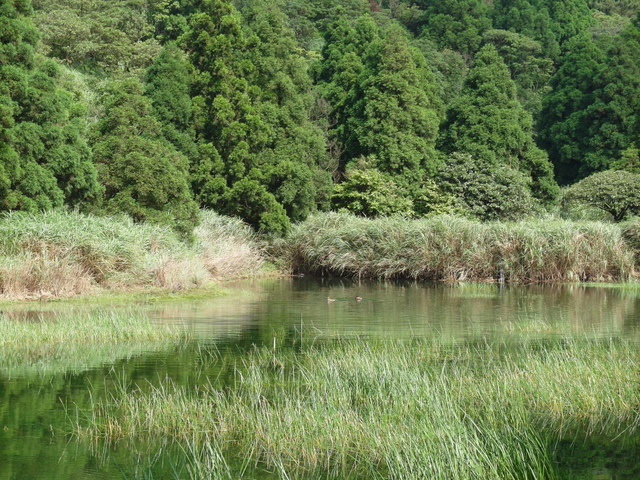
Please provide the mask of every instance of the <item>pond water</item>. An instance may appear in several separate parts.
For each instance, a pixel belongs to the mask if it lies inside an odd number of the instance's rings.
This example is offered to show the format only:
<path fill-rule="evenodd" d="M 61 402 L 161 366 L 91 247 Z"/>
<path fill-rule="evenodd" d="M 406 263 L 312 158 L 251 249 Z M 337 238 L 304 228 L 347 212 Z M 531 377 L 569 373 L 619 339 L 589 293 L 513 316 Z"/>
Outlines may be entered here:
<path fill-rule="evenodd" d="M 232 286 L 235 293 L 224 297 L 176 302 L 140 307 L 158 323 L 180 323 L 193 331 L 197 341 L 191 344 L 143 352 L 112 352 L 114 359 L 87 359 L 85 367 L 66 371 L 7 371 L 0 366 L 0 480 L 69 479 L 188 478 L 187 467 L 179 455 L 173 455 L 164 450 L 142 456 L 131 449 L 101 447 L 71 440 L 68 435 L 76 415 L 84 415 L 97 398 L 106 398 L 113 389 L 156 384 L 170 379 L 178 385 L 196 385 L 214 378 L 222 385 L 233 372 L 233 368 L 221 368 L 218 363 L 204 361 L 208 355 L 213 359 L 225 355 L 240 359 L 254 344 L 295 348 L 337 338 L 400 338 L 428 337 L 443 342 L 461 342 L 488 339 L 548 338 L 579 334 L 599 338 L 628 338 L 640 341 L 640 296 L 636 291 L 617 288 L 578 286 L 556 286 L 500 287 L 496 285 L 428 285 L 417 283 L 363 282 L 344 280 L 304 278 L 283 278 L 239 283 Z M 557 446 L 557 461 L 563 478 L 577 479 L 640 478 L 640 466 L 636 443 L 608 438 L 593 438 L 587 442 L 568 439 Z M 8 317 L 27 319 L 34 312 L 25 309 L 5 312 Z M 33 309 L 43 311 L 46 306 L 37 305 Z"/>

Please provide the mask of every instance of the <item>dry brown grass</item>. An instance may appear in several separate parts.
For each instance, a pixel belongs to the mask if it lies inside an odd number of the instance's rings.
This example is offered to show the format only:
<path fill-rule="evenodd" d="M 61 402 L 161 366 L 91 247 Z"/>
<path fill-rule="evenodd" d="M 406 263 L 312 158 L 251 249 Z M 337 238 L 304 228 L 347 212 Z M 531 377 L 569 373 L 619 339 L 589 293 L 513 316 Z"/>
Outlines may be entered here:
<path fill-rule="evenodd" d="M 257 274 L 263 263 L 262 255 L 250 229 L 238 220 L 230 219 L 205 211 L 202 215 L 202 224 L 195 232 L 195 241 L 189 245 L 183 242 L 169 229 L 155 226 L 136 224 L 125 218 L 110 218 L 86 216 L 75 213 L 53 212 L 38 215 L 8 214 L 0 221 L 0 298 L 17 299 L 63 297 L 90 293 L 97 289 L 121 289 L 155 287 L 176 291 L 197 287 L 213 281 Z"/>

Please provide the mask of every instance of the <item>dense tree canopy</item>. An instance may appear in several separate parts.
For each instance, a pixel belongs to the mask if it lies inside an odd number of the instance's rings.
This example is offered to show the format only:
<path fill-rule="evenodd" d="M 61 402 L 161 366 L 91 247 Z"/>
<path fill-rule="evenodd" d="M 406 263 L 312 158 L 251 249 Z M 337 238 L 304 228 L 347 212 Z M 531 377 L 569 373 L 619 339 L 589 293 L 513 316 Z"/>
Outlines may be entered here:
<path fill-rule="evenodd" d="M 516 98 L 516 86 L 510 76 L 508 69 L 493 46 L 487 44 L 476 57 L 476 62 L 467 78 L 462 92 L 449 108 L 440 139 L 440 148 L 447 153 L 466 153 L 470 155 L 470 161 L 477 161 L 486 166 L 516 169 L 531 178 L 530 188 L 533 195 L 543 203 L 551 203 L 557 194 L 557 187 L 553 179 L 553 169 L 545 153 L 536 146 L 533 137 L 533 123 L 531 115 L 525 110 Z"/>
<path fill-rule="evenodd" d="M 39 35 L 30 18 L 32 11 L 28 1 L 3 0 L 0 4 L 0 122 L 0 210 L 42 210 L 61 206 L 65 204 L 78 206 L 97 197 L 100 191 L 86 138 L 83 117 L 83 106 L 77 103 L 71 93 L 60 87 L 60 67 L 53 62 L 35 53 L 39 43 Z"/>
<path fill-rule="evenodd" d="M 148 66 L 161 47 L 153 36 L 154 28 L 147 22 L 148 4 L 146 0 L 32 0 L 36 11 L 35 20 L 43 36 L 43 40 L 50 50 L 50 55 L 76 66 L 87 68 L 98 68 L 111 73 L 138 71 Z"/>
<path fill-rule="evenodd" d="M 618 222 L 623 220 L 629 215 L 640 215 L 640 174 L 623 171 L 605 171 L 591 175 L 568 188 L 563 195 L 564 202 L 568 204 L 574 203 L 591 206 L 610 214 L 614 221 Z"/>
<path fill-rule="evenodd" d="M 241 218 L 263 232 L 282 233 L 317 209 L 345 209 L 364 215 L 428 215 L 443 212 L 487 219 L 516 218 L 555 206 L 559 183 L 569 185 L 604 170 L 638 171 L 640 136 L 640 31 L 638 0 L 493 0 L 272 0 L 0 0 L 0 209 L 40 210 L 67 206 L 101 212 L 126 212 L 138 220 L 166 223 L 186 233 L 194 225 L 198 205 Z"/>
<path fill-rule="evenodd" d="M 132 216 L 134 220 L 168 224 L 180 232 L 188 234 L 197 222 L 197 207 L 191 196 L 188 180 L 188 161 L 170 142 L 163 137 L 160 123 L 151 115 L 151 101 L 143 95 L 143 86 L 136 79 L 129 79 L 109 85 L 104 100 L 105 116 L 95 125 L 93 147 L 95 160 L 98 166 L 100 179 L 105 188 L 104 207 L 108 213 L 124 212 Z"/>

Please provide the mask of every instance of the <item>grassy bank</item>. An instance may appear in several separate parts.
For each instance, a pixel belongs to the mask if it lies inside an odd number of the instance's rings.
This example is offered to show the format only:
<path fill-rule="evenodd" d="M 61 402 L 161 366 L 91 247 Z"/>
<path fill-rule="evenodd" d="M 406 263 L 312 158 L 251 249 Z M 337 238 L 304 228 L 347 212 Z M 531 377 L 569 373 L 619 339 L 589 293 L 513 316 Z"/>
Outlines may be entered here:
<path fill-rule="evenodd" d="M 532 220 L 513 223 L 492 222 L 484 223 L 460 218 L 444 216 L 418 220 L 383 218 L 373 220 L 342 214 L 331 213 L 318 215 L 295 227 L 281 247 L 282 256 L 286 256 L 288 265 L 293 271 L 316 274 L 330 274 L 363 278 L 401 278 L 434 281 L 468 281 L 503 280 L 513 282 L 532 282 L 619 281 L 631 279 L 634 274 L 634 250 L 622 237 L 622 228 L 616 225 L 593 222 L 575 222 L 559 220 Z"/>
<path fill-rule="evenodd" d="M 216 279 L 255 275 L 263 263 L 263 258 L 250 229 L 238 220 L 220 216 L 212 212 L 201 211 L 201 225 L 196 228 L 193 242 L 183 242 L 168 228 L 134 223 L 126 217 L 94 217 L 71 212 L 52 212 L 30 215 L 17 212 L 3 215 L 0 221 L 0 298 L 16 299 L 60 297 L 91 293 L 99 289 L 129 290 L 142 287 L 156 287 L 174 291 L 204 285 Z"/>
<path fill-rule="evenodd" d="M 154 325 L 145 314 L 126 311 L 115 311 L 80 312 L 68 311 L 59 313 L 50 312 L 14 319 L 7 313 L 0 314 L 0 373 L 7 377 L 36 375 L 48 375 L 56 373 L 81 371 L 91 367 L 95 367 L 140 353 L 159 350 L 187 339 L 188 333 L 179 327 Z"/>
<path fill-rule="evenodd" d="M 624 227 L 596 222 L 573 222 L 557 220 L 533 220 L 514 223 L 485 223 L 445 216 L 419 220 L 392 218 L 368 219 L 341 214 L 328 213 L 316 215 L 295 226 L 288 236 L 271 246 L 272 257 L 284 270 L 322 275 L 327 274 L 364 278 L 397 278 L 433 281 L 494 281 L 525 282 L 622 281 L 634 278 L 634 255 L 640 259 L 638 244 L 640 225 L 630 223 Z M 193 242 L 182 241 L 168 228 L 134 223 L 126 217 L 94 217 L 71 212 L 50 212 L 34 215 L 17 212 L 5 214 L 0 218 L 0 299 L 43 299 L 90 294 L 105 291 L 128 291 L 156 289 L 172 292 L 201 287 L 217 280 L 259 275 L 264 264 L 265 257 L 254 232 L 239 220 L 221 216 L 209 211 L 201 211 L 201 224 L 195 229 Z"/>
<path fill-rule="evenodd" d="M 234 385 L 186 389 L 167 384 L 150 392 L 123 391 L 106 402 L 96 404 L 84 422 L 74 426 L 77 436 L 110 442 L 159 439 L 176 441 L 192 458 L 194 472 L 208 472 L 208 478 L 238 478 L 244 470 L 263 469 L 274 473 L 274 478 L 331 478 L 530 479 L 556 479 L 552 458 L 555 441 L 567 436 L 579 439 L 585 435 L 635 433 L 639 425 L 637 379 L 637 349 L 630 342 L 566 339 L 547 343 L 523 341 L 512 345 L 483 343 L 447 346 L 426 340 L 372 343 L 350 340 L 297 353 L 258 349 L 236 370 Z"/>

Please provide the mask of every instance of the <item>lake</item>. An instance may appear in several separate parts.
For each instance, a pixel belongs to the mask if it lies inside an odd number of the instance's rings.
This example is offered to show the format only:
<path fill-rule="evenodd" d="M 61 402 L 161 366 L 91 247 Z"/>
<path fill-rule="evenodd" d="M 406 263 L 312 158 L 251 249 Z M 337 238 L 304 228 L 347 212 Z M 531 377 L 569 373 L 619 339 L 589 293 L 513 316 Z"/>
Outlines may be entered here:
<path fill-rule="evenodd" d="M 307 278 L 281 278 L 239 282 L 229 286 L 234 293 L 224 297 L 132 306 L 143 310 L 157 323 L 179 323 L 193 332 L 196 342 L 146 351 L 112 351 L 113 358 L 98 356 L 87 359 L 85 364 L 65 371 L 48 370 L 34 362 L 26 369 L 7 369 L 0 365 L 0 480 L 55 479 L 189 478 L 189 470 L 182 452 L 167 448 L 136 449 L 78 442 L 69 436 L 76 418 L 81 418 L 98 399 L 107 399 L 116 389 L 147 388 L 168 381 L 191 388 L 210 383 L 223 388 L 233 382 L 237 364 L 256 346 L 298 349 L 345 338 L 366 342 L 374 339 L 427 338 L 446 344 L 485 341 L 540 341 L 578 335 L 587 338 L 640 340 L 640 295 L 633 289 L 587 286 L 528 286 L 516 287 L 487 284 L 428 285 L 418 283 L 376 282 Z M 563 478 L 579 479 L 640 478 L 640 465 L 635 438 L 571 438 L 559 441 L 553 454 Z M 34 304 L 33 308 L 4 311 L 8 321 L 30 321 L 47 312 L 47 304 Z M 256 471 L 249 478 L 280 478 Z"/>

